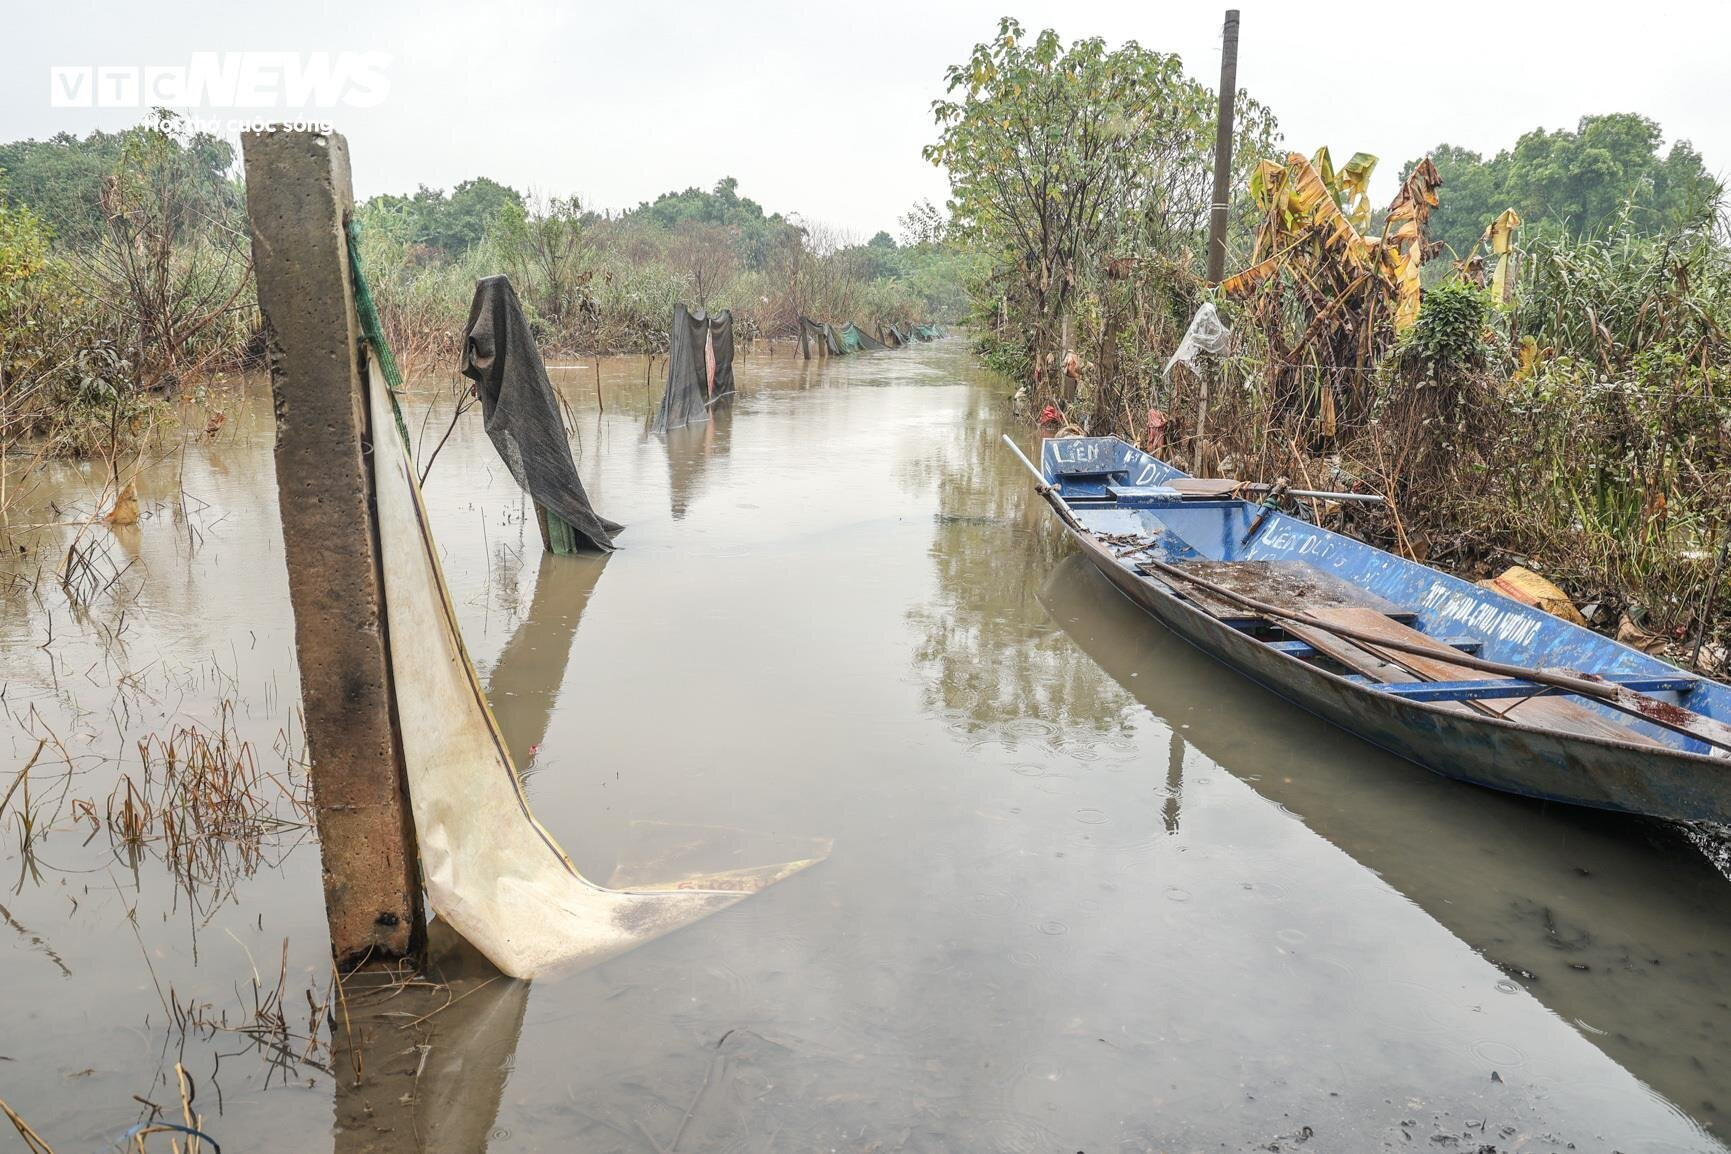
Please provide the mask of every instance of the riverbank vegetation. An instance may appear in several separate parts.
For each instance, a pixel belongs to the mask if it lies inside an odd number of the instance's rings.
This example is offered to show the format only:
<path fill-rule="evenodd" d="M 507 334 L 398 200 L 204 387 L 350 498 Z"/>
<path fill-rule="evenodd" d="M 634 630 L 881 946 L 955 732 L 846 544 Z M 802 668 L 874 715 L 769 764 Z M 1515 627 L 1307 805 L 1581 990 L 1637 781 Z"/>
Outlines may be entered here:
<path fill-rule="evenodd" d="M 710 188 L 668 193 L 623 213 L 595 213 L 576 199 L 527 193 L 480 176 L 452 188 L 374 197 L 358 205 L 363 258 L 388 335 L 403 360 L 426 369 L 453 362 L 477 278 L 498 273 L 512 276 L 545 350 L 554 355 L 662 352 L 673 303 L 733 309 L 742 338 L 792 336 L 800 314 L 866 325 L 954 320 L 965 311 L 972 258 L 944 235 L 945 216 L 929 205 L 913 206 L 896 237 L 884 230 L 864 241 L 798 215 L 767 212 L 726 177 Z M 130 130 L 0 144 L 0 451 L 17 466 L 50 455 L 110 454 L 173 412 L 164 402 L 216 374 L 260 362 L 264 349 L 235 147 L 162 113 Z"/>
<path fill-rule="evenodd" d="M 882 230 L 862 243 L 827 225 L 766 211 L 726 177 L 709 190 L 688 188 L 614 215 L 589 212 L 574 198 L 542 197 L 481 180 L 460 184 L 449 196 L 426 188 L 409 197 L 378 196 L 362 205 L 363 255 L 395 347 L 415 352 L 447 354 L 454 350 L 476 277 L 498 272 L 510 274 L 544 348 L 565 352 L 659 352 L 665 349 L 672 305 L 732 309 L 738 330 L 747 338 L 793 336 L 801 315 L 872 326 L 957 319 L 966 310 L 969 256 L 946 242 L 941 217 L 930 205 L 916 205 L 902 220 L 899 239 Z"/>
<path fill-rule="evenodd" d="M 1203 282 L 1215 94 L 1185 77 L 1177 60 L 1138 46 L 1032 36 L 1010 19 L 950 72 L 927 156 L 948 170 L 955 229 L 989 264 L 975 282 L 972 321 L 984 355 L 1019 384 L 1018 404 L 1048 425 L 1123 436 L 1200 473 L 1386 493 L 1387 507 L 1348 505 L 1307 511 L 1376 543 L 1476 578 L 1522 563 L 1557 581 L 1597 626 L 1670 656 L 1720 669 L 1731 630 L 1731 339 L 1731 271 L 1721 186 L 1686 141 L 1664 146 L 1661 126 L 1635 114 L 1585 117 L 1574 130 L 1534 130 L 1491 158 L 1445 144 L 1404 166 L 1391 204 L 1371 203 L 1376 157 L 1286 151 L 1273 116 L 1241 92 L 1226 281 Z M 1202 306 L 1211 304 L 1226 333 L 1171 363 Z"/>

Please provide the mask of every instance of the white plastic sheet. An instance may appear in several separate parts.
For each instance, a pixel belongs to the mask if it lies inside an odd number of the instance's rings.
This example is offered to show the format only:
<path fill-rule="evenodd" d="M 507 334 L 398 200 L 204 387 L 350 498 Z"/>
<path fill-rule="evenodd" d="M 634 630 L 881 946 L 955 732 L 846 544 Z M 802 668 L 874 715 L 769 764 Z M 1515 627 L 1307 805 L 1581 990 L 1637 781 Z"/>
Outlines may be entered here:
<path fill-rule="evenodd" d="M 1217 356 L 1225 353 L 1230 337 L 1230 331 L 1219 318 L 1213 302 L 1204 302 L 1195 313 L 1176 351 L 1164 367 L 1163 374 L 1169 376 L 1174 366 L 1180 362 L 1201 376 L 1197 358 L 1204 353 Z"/>
<path fill-rule="evenodd" d="M 661 880 L 661 888 L 608 889 L 585 879 L 533 815 L 461 638 L 408 451 L 399 434 L 395 405 L 375 364 L 368 392 L 374 447 L 373 462 L 391 658 L 400 731 L 425 883 L 432 909 L 507 975 L 526 979 L 555 969 L 591 966 L 724 908 L 828 855 L 826 842 L 805 859 L 771 865 L 738 866 L 713 875 Z"/>

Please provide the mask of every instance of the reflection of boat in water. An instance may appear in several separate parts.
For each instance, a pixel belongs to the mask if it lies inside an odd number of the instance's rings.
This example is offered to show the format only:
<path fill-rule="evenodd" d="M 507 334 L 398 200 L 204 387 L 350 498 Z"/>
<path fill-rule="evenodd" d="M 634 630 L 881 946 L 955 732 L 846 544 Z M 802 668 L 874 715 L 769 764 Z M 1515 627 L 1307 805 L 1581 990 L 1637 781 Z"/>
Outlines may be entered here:
<path fill-rule="evenodd" d="M 513 761 L 525 778 L 533 772 L 535 755 L 544 738 L 563 682 L 580 620 L 611 553 L 585 553 L 564 557 L 543 553 L 527 613 L 501 651 L 487 678 L 487 698 Z"/>
<path fill-rule="evenodd" d="M 732 429 L 732 408 L 730 400 L 715 405 L 709 421 L 670 430 L 665 434 L 664 445 L 669 474 L 669 494 L 672 517 L 680 521 L 701 489 L 705 473 L 714 459 L 724 456 L 731 451 Z"/>
<path fill-rule="evenodd" d="M 1060 627 L 1126 691 L 1212 762 L 1240 777 L 1394 887 L 1467 944 L 1480 951 L 1618 1062 L 1706 1126 L 1726 1125 L 1723 1089 L 1731 1062 L 1731 1040 L 1705 1021 L 1701 1006 L 1723 1006 L 1731 997 L 1731 887 L 1668 825 L 1643 819 L 1554 806 L 1461 785 L 1349 741 L 1323 722 L 1252 690 L 1238 677 L 1149 620 L 1081 557 L 1072 555 L 1053 568 L 1038 597 Z"/>
<path fill-rule="evenodd" d="M 1116 438 L 1047 439 L 1042 448 L 1041 487 L 1086 555 L 1127 596 L 1200 650 L 1344 730 L 1445 776 L 1531 797 L 1668 818 L 1725 821 L 1731 818 L 1731 688 L 1683 672 L 1663 661 L 1489 590 L 1232 495 L 1236 481 L 1196 480 Z"/>

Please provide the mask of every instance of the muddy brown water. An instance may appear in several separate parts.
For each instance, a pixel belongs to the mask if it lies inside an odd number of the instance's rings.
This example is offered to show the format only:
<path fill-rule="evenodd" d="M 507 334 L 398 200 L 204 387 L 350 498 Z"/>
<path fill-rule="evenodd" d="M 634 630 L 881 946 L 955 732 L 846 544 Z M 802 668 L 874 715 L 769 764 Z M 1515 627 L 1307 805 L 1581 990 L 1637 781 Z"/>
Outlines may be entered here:
<path fill-rule="evenodd" d="M 659 388 L 636 359 L 607 363 L 597 412 L 591 363 L 554 370 L 573 408 L 579 465 L 599 510 L 629 526 L 610 559 L 544 559 L 524 505 L 472 415 L 434 463 L 426 495 L 466 637 L 539 816 L 588 874 L 605 878 L 642 821 L 700 824 L 835 841 L 830 860 L 731 910 L 588 972 L 530 985 L 489 979 L 473 961 L 442 960 L 437 983 L 375 986 L 331 998 L 315 844 L 304 824 L 296 684 L 266 395 L 256 381 L 213 389 L 171 442 L 142 474 L 139 526 L 78 529 L 100 499 L 100 465 L 46 469 L 16 507 L 0 588 L 0 675 L 5 681 L 0 797 L 37 756 L 0 818 L 0 1095 L 60 1151 L 110 1149 L 155 1106 L 180 1121 L 175 1063 L 189 1074 L 204 1128 L 228 1150 L 1081 1151 L 1272 1149 L 1718 1150 L 1731 1108 L 1731 886 L 1669 827 L 1521 801 L 1448 782 L 1376 752 L 1254 689 L 1160 631 L 1070 553 L 998 439 L 1007 389 L 952 341 L 825 364 L 751 356 L 740 365 L 741 397 L 712 426 L 658 439 L 645 431 Z M 127 846 L 127 780 L 138 812 L 164 788 L 165 764 L 138 751 L 146 736 L 226 725 L 257 763 L 249 808 L 206 812 L 222 853 L 167 841 L 154 824 Z M 449 418 L 449 382 L 418 386 L 408 420 L 432 444 Z M 74 539 L 91 558 L 70 593 L 53 576 Z"/>

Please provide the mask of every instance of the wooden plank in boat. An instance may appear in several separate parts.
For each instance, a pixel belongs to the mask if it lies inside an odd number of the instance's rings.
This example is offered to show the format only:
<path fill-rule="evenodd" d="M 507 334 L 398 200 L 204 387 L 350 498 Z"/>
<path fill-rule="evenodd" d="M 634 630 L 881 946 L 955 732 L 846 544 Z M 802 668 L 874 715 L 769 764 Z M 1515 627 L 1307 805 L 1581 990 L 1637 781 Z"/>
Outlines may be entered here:
<path fill-rule="evenodd" d="M 1379 653 L 1317 627 L 1283 621 L 1282 628 L 1292 636 L 1305 642 L 1319 653 L 1380 683 L 1393 684 L 1415 683 L 1426 680 L 1410 670 L 1387 659 Z M 1475 715 L 1476 709 L 1464 702 L 1439 702 L 1437 707 L 1449 712 Z M 1379 619 L 1387 620 L 1378 614 Z"/>
<path fill-rule="evenodd" d="M 1379 649 L 1369 642 L 1356 645 L 1381 660 L 1413 670 L 1421 679 L 1440 681 L 1495 680 L 1497 676 L 1449 662 L 1446 658 L 1456 652 L 1444 643 L 1374 611 L 1346 606 L 1308 610 L 1318 620 L 1437 651 L 1435 658 L 1400 651 Z M 1568 734 L 1656 746 L 1661 744 L 1562 696 L 1547 695 L 1514 699 L 1509 703 L 1474 702 L 1470 707 L 1482 713 L 1497 714 L 1517 723 Z M 1326 636 L 1326 630 L 1307 627 L 1303 639 L 1315 644 L 1314 636 Z M 1360 670 L 1377 677 L 1369 668 Z"/>
<path fill-rule="evenodd" d="M 1294 611 L 1346 607 L 1361 608 L 1396 619 L 1413 620 L 1416 612 L 1402 608 L 1376 594 L 1302 561 L 1235 561 L 1189 560 L 1179 563 L 1180 569 L 1245 596 Z M 1243 617 L 1244 608 L 1192 585 L 1179 591 L 1216 617 Z"/>
<path fill-rule="evenodd" d="M 1213 499 L 1231 496 L 1240 484 L 1239 480 L 1227 478 L 1175 478 L 1161 483 L 1166 487 L 1176 490 L 1183 498 L 1198 499 Z"/>

